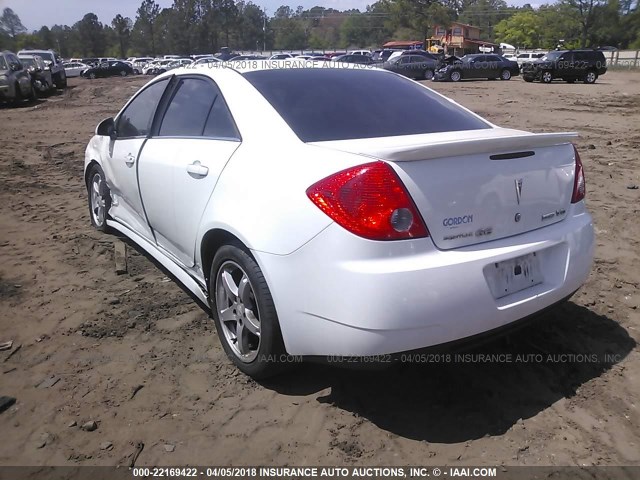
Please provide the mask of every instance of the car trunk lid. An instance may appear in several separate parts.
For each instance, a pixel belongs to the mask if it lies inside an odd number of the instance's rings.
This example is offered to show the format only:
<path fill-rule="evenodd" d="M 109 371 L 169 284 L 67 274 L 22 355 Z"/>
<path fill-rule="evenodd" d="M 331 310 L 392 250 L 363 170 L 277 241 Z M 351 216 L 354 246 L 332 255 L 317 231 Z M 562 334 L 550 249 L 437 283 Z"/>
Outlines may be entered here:
<path fill-rule="evenodd" d="M 441 249 L 452 249 L 516 235 L 558 222 L 565 218 L 571 201 L 575 171 L 575 155 L 571 141 L 578 135 L 573 133 L 555 133 L 533 134 L 516 130 L 493 128 L 494 129 L 369 139 L 347 140 L 314 143 L 319 147 L 335 149 L 389 162 L 403 181 L 425 221 L 436 246 Z"/>

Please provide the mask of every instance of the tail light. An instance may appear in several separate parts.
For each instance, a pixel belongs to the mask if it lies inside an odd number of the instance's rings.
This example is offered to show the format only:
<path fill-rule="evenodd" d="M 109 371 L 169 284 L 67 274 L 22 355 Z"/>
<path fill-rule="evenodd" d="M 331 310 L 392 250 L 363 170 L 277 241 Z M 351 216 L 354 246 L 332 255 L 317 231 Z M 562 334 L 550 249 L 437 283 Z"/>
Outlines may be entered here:
<path fill-rule="evenodd" d="M 320 181 L 308 188 L 306 192 L 311 201 L 334 221 L 352 233 L 371 240 L 391 240 L 426 237 L 429 233 L 416 207 L 398 176 L 388 164 L 378 161 L 343 170 Z"/>
<path fill-rule="evenodd" d="M 574 185 L 571 203 L 576 203 L 584 199 L 586 194 L 586 185 L 583 166 L 577 149 L 574 144 L 575 160 L 576 165 L 575 168 Z"/>

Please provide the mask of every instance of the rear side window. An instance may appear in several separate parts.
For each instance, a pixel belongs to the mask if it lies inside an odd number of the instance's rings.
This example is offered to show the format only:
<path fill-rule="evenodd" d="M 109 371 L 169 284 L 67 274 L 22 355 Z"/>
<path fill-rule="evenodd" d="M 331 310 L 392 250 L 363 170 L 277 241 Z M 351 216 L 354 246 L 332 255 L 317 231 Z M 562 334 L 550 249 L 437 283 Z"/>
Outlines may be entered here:
<path fill-rule="evenodd" d="M 432 91 L 403 77 L 371 69 L 278 69 L 247 72 L 243 75 L 270 103 L 302 141 L 309 142 L 382 137 L 491 128 L 487 123 Z"/>
<path fill-rule="evenodd" d="M 202 136 L 220 138 L 239 138 L 231 115 L 218 88 L 212 81 L 202 78 L 184 78 L 178 84 L 160 125 L 159 136 L 176 136 L 197 137 Z"/>
<path fill-rule="evenodd" d="M 164 79 L 151 85 L 138 94 L 126 108 L 118 118 L 116 128 L 119 137 L 135 137 L 148 135 L 150 130 L 156 108 L 168 83 L 168 79 Z"/>
<path fill-rule="evenodd" d="M 165 113 L 159 132 L 159 136 L 201 136 L 208 116 L 218 92 L 215 86 L 209 81 L 202 79 L 189 78 L 181 80 Z"/>
<path fill-rule="evenodd" d="M 207 121 L 203 134 L 206 137 L 236 139 L 240 138 L 230 112 L 224 100 L 221 95 L 218 95 L 215 100 Z"/>

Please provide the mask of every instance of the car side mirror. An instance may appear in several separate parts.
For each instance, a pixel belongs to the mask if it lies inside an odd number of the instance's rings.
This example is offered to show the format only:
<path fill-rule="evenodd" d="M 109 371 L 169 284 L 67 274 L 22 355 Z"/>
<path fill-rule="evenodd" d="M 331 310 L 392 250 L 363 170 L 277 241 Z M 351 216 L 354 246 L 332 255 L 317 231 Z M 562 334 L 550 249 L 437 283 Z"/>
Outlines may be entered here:
<path fill-rule="evenodd" d="M 111 140 L 116 140 L 117 136 L 117 133 L 115 129 L 115 123 L 113 117 L 108 117 L 110 118 L 105 119 L 99 123 L 95 131 L 96 135 L 105 136 L 109 136 Z"/>

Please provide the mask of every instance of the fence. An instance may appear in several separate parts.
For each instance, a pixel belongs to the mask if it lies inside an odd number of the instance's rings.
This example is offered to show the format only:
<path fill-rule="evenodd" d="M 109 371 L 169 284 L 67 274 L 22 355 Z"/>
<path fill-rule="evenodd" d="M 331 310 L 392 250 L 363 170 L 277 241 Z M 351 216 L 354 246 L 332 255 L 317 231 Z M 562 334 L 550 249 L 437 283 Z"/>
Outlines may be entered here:
<path fill-rule="evenodd" d="M 603 52 L 607 61 L 607 66 L 617 68 L 626 68 L 630 69 L 635 68 L 640 68 L 640 50 L 617 50 L 619 51 Z"/>

